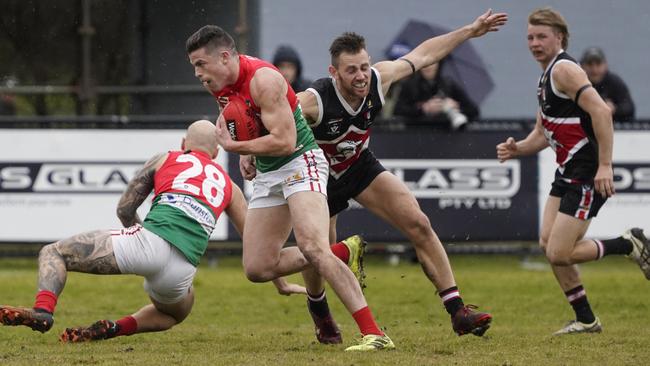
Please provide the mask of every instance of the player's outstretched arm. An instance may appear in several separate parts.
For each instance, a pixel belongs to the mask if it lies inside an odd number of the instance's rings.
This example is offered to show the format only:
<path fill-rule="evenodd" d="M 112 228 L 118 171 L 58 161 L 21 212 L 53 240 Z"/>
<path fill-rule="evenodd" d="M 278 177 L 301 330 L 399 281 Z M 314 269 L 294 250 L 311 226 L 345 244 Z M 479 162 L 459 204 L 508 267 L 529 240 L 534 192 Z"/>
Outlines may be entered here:
<path fill-rule="evenodd" d="M 543 133 L 541 122 L 541 116 L 538 112 L 535 127 L 524 140 L 516 141 L 513 137 L 509 137 L 506 141 L 501 143 L 496 146 L 497 158 L 501 162 L 518 157 L 534 154 L 549 146 L 548 142 Z"/>
<path fill-rule="evenodd" d="M 166 152 L 156 155 L 147 161 L 142 168 L 130 181 L 125 191 L 122 195 L 118 204 L 117 211 L 117 215 L 121 222 L 125 227 L 129 227 L 138 223 L 142 223 L 137 214 L 137 209 L 144 201 L 154 188 L 154 176 L 156 171 L 164 162 L 167 156 Z"/>
<path fill-rule="evenodd" d="M 239 187 L 236 184 L 232 183 L 232 191 L 231 200 L 228 206 L 226 207 L 225 212 L 227 214 L 230 221 L 240 236 L 241 238 L 243 235 L 243 233 L 247 210 L 247 203 L 243 193 Z"/>
<path fill-rule="evenodd" d="M 249 141 L 233 141 L 226 127 L 224 118 L 220 116 L 217 122 L 217 139 L 219 143 L 226 151 L 233 152 L 243 155 L 288 156 L 295 151 L 296 138 L 297 134 L 292 111 L 286 96 L 288 86 L 282 75 L 278 72 L 269 68 L 260 68 L 250 82 L 250 92 L 255 104 L 261 108 L 261 120 L 268 134 Z"/>
<path fill-rule="evenodd" d="M 613 124 L 611 112 L 606 103 L 591 85 L 585 72 L 576 64 L 563 62 L 556 64 L 553 69 L 552 76 L 554 83 L 559 90 L 566 94 L 573 100 L 586 112 L 590 115 L 595 136 L 598 143 L 598 169 L 594 181 L 594 188 L 604 197 L 611 197 L 615 192 L 614 188 L 612 163 L 613 145 Z"/>
<path fill-rule="evenodd" d="M 475 19 L 472 23 L 445 34 L 426 40 L 402 58 L 394 61 L 385 61 L 375 64 L 374 67 L 380 72 L 382 80 L 382 88 L 386 94 L 391 84 L 405 77 L 410 75 L 415 71 L 438 62 L 445 57 L 460 44 L 468 39 L 481 36 L 489 32 L 499 31 L 497 30 L 506 23 L 508 18 L 506 13 L 494 13 L 490 9 Z"/>

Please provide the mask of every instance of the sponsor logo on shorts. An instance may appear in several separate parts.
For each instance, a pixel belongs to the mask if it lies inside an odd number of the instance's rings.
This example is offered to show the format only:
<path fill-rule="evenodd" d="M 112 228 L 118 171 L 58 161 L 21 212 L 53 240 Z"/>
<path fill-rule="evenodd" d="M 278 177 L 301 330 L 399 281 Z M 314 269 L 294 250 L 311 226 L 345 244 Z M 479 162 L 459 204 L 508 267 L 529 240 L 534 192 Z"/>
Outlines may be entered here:
<path fill-rule="evenodd" d="M 284 183 L 288 186 L 292 186 L 306 181 L 309 178 L 305 176 L 303 172 L 294 172 L 293 174 L 284 179 Z"/>

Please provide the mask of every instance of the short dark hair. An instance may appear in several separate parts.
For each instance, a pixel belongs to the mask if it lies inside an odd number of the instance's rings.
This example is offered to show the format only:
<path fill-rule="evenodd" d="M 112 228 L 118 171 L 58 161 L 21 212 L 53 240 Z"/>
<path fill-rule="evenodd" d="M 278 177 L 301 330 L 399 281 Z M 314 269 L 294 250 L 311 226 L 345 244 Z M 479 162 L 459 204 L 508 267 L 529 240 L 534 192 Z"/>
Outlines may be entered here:
<path fill-rule="evenodd" d="M 221 47 L 223 47 L 236 53 L 235 43 L 232 37 L 225 31 L 221 28 L 215 25 L 207 25 L 202 27 L 188 38 L 186 42 L 186 47 L 187 55 L 201 48 L 206 47 L 212 50 Z"/>
<path fill-rule="evenodd" d="M 348 53 L 355 54 L 366 48 L 365 43 L 364 37 L 356 33 L 352 32 L 345 32 L 340 36 L 335 39 L 332 43 L 329 49 L 331 57 L 331 64 L 336 67 L 338 66 L 338 57 L 344 52 Z"/>

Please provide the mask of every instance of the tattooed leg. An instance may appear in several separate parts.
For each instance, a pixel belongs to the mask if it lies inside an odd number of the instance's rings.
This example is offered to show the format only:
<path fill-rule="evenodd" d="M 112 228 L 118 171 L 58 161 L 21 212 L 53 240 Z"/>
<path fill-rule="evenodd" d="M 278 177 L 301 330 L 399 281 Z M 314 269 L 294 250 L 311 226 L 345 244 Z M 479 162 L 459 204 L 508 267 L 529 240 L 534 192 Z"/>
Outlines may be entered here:
<path fill-rule="evenodd" d="M 113 251 L 113 247 L 110 232 L 98 230 L 77 235 L 46 246 L 41 249 L 39 256 L 39 278 L 38 285 L 40 290 L 47 290 L 59 295 L 62 291 L 66 281 L 68 271 L 98 274 L 120 274 Z"/>

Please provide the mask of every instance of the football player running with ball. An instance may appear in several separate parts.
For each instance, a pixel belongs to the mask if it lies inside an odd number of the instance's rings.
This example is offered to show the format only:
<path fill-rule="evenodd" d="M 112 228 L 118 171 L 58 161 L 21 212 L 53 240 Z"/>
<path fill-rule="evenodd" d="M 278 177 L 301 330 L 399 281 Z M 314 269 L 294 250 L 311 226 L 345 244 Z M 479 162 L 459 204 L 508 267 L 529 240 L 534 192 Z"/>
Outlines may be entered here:
<path fill-rule="evenodd" d="M 330 77 L 316 80 L 308 90 L 299 94 L 300 103 L 318 144 L 324 151 L 330 166 L 327 190 L 330 220 L 330 242 L 336 238 L 336 215 L 348 207 L 348 200 L 353 199 L 404 233 L 413 244 L 425 274 L 434 285 L 451 319 L 453 330 L 459 335 L 471 333 L 480 336 L 487 330 L 492 318 L 490 314 L 475 311 L 474 306 L 463 304 L 445 251 L 428 218 L 421 210 L 416 199 L 403 182 L 383 167 L 368 148 L 371 125 L 383 106 L 385 96 L 393 83 L 413 74 L 422 68 L 438 62 L 464 41 L 499 29 L 507 20 L 507 14 L 488 11 L 473 22 L 452 32 L 426 40 L 405 56 L 395 61 L 383 61 L 371 66 L 364 38 L 354 33 L 346 33 L 335 39 L 330 47 L 331 61 L 329 68 Z"/>
<path fill-rule="evenodd" d="M 189 37 L 186 43 L 186 50 L 197 77 L 223 108 L 227 105 L 229 96 L 243 98 L 253 111 L 258 114 L 268 134 L 248 141 L 233 141 L 222 115 L 217 122 L 217 140 L 226 151 L 240 154 L 240 168 L 244 179 L 255 178 L 243 235 L 243 264 L 247 277 L 253 282 L 263 282 L 294 272 L 298 262 L 302 261 L 299 255 L 289 256 L 282 249 L 292 229 L 299 249 L 312 267 L 302 268 L 309 297 L 317 301 L 319 306 L 310 307 L 317 329 L 317 337 L 323 328 L 328 329 L 335 343 L 340 342 L 340 335 L 326 309 L 325 293 L 321 285 L 320 274 L 329 283 L 355 320 L 363 337 L 360 343 L 345 350 L 362 351 L 394 348 L 393 342 L 378 327 L 361 291 L 360 285 L 352 271 L 330 250 L 328 238 L 327 184 L 328 168 L 327 162 L 304 118 L 296 95 L 284 78 L 272 64 L 237 52 L 234 41 L 230 35 L 217 26 L 206 25 Z"/>
<path fill-rule="evenodd" d="M 537 153 L 549 146 L 555 151 L 558 168 L 544 209 L 539 243 L 552 267 L 553 272 L 575 313 L 576 317 L 554 335 L 601 332 L 602 328 L 600 320 L 594 315 L 581 282 L 577 264 L 596 260 L 609 255 L 627 255 L 638 263 L 646 277 L 650 280 L 650 243 L 639 228 L 630 229 L 617 238 L 605 240 L 589 239 L 584 237 L 591 222 L 607 199 L 615 194 L 612 165 L 613 135 L 612 115 L 607 105 L 592 86 L 583 70 L 566 51 L 569 37 L 568 25 L 562 16 L 552 8 L 534 10 L 528 17 L 528 48 L 543 71 L 537 87 L 538 107 L 535 129 L 524 139 L 516 142 L 512 137 L 497 146 L 497 156 L 500 161 Z"/>

